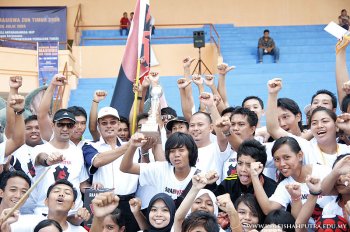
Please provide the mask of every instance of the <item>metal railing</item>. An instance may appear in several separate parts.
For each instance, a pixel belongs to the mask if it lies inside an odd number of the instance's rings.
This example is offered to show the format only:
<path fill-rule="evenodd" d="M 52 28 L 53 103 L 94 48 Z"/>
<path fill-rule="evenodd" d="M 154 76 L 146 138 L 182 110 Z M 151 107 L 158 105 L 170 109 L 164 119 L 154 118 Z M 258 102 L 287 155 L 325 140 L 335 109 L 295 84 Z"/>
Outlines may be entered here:
<path fill-rule="evenodd" d="M 9 47 L 27 49 L 36 50 L 37 48 L 37 42 L 32 41 L 20 40 L 15 40 L 11 39 L 3 38 L 0 37 L 0 47 Z M 59 50 L 68 50 L 72 51 L 72 47 L 66 42 L 59 42 Z M 23 44 L 23 46 L 19 45 L 22 44 Z M 46 42 L 45 40 L 44 42 Z M 62 48 L 64 49 L 61 49 Z"/>
<path fill-rule="evenodd" d="M 171 28 L 178 27 L 200 26 L 199 27 L 209 26 L 210 30 L 209 29 L 210 42 L 215 44 L 216 48 L 220 56 L 221 54 L 220 36 L 213 23 L 195 23 L 193 24 L 156 24 L 155 26 L 156 28 L 163 27 Z M 120 28 L 121 25 L 114 24 L 108 25 L 81 25 L 82 18 L 82 14 L 81 5 L 80 3 L 78 9 L 76 16 L 74 25 L 75 27 L 75 45 L 79 45 L 81 41 L 81 29 L 88 28 Z M 160 37 L 152 37 L 152 39 L 177 39 L 194 38 L 191 36 L 164 36 Z M 116 38 L 86 38 L 83 40 L 122 40 L 126 41 L 128 39 L 126 38 L 114 37 Z"/>

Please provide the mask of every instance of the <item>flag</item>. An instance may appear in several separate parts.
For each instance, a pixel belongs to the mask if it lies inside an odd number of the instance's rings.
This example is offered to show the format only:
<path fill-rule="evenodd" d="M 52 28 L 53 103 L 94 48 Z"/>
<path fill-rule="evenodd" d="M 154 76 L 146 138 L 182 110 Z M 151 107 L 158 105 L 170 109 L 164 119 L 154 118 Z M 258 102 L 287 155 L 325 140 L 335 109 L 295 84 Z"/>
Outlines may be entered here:
<path fill-rule="evenodd" d="M 132 89 L 135 81 L 137 70 L 137 62 L 141 57 L 140 73 L 139 77 L 141 82 L 145 76 L 149 74 L 150 60 L 150 52 L 151 26 L 150 24 L 151 20 L 149 0 L 138 0 L 135 8 L 133 20 L 132 20 L 127 42 L 119 72 L 110 106 L 116 108 L 121 116 L 128 118 L 131 107 L 133 102 L 134 96 Z"/>

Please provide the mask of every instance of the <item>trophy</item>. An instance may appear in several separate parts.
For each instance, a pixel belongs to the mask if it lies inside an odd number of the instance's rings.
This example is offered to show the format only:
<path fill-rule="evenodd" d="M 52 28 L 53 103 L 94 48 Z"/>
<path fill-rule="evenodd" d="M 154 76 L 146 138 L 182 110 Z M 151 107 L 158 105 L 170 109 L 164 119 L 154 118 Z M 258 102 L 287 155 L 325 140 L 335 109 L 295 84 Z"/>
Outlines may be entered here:
<path fill-rule="evenodd" d="M 160 136 L 160 130 L 159 126 L 157 122 L 157 115 L 158 109 L 160 102 L 160 97 L 161 97 L 163 93 L 162 89 L 160 85 L 157 85 L 152 87 L 151 94 L 151 112 L 146 123 L 142 124 L 141 131 L 145 136 L 149 137 L 153 137 L 158 139 Z"/>
<path fill-rule="evenodd" d="M 347 46 L 350 40 L 350 32 L 347 32 L 343 35 L 343 39 L 338 41 L 336 45 L 336 53 L 338 53 L 341 49 L 342 51 L 343 47 Z"/>

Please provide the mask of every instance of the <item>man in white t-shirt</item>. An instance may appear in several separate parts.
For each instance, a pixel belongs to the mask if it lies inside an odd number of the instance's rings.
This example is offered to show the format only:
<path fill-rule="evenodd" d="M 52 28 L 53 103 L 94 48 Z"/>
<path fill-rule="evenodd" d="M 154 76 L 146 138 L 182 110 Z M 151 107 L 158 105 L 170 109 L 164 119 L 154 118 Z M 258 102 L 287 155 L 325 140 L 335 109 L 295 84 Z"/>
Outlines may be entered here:
<path fill-rule="evenodd" d="M 189 133 L 194 140 L 198 148 L 198 157 L 196 167 L 200 170 L 205 173 L 209 171 L 214 170 L 221 176 L 223 164 L 225 160 L 229 157 L 230 153 L 229 152 L 230 148 L 228 145 L 227 141 L 221 133 L 215 143 L 211 142 L 210 137 L 211 133 L 214 128 L 212 121 L 220 117 L 213 100 L 213 95 L 206 93 L 201 93 L 200 100 L 209 110 L 211 114 L 210 116 L 208 113 L 202 112 L 198 112 L 192 115 L 189 124 Z"/>
<path fill-rule="evenodd" d="M 56 91 L 58 91 L 58 88 L 63 86 L 67 83 L 67 78 L 60 74 L 56 74 L 52 79 L 52 80 L 45 92 L 43 97 L 37 114 L 40 131 L 43 140 L 48 141 L 52 140 L 52 135 L 54 134 L 53 129 L 51 126 L 51 122 L 50 111 L 52 99 Z M 86 128 L 87 115 L 85 110 L 81 107 L 77 106 L 72 106 L 66 109 L 70 111 L 74 114 L 75 122 L 74 127 L 72 133 L 70 134 L 70 138 L 71 142 L 81 149 L 85 142 L 82 136 Z"/>
<path fill-rule="evenodd" d="M 47 214 L 48 210 L 46 205 L 44 203 L 46 196 L 45 191 L 41 191 L 47 189 L 58 180 L 65 179 L 71 182 L 75 188 L 84 191 L 84 187 L 89 185 L 87 181 L 88 177 L 84 164 L 84 161 L 81 149 L 78 149 L 75 145 L 70 142 L 70 137 L 74 127 L 75 121 L 74 115 L 66 109 L 60 109 L 55 114 L 53 118 L 52 126 L 54 133 L 54 135 L 51 141 L 42 145 L 36 146 L 33 151 L 32 158 L 35 163 L 36 175 L 34 181 L 45 171 L 49 168 L 50 169 L 42 181 L 38 185 L 32 194 L 35 198 L 36 206 L 34 212 L 38 214 Z M 78 191 L 78 196 L 73 210 L 69 214 L 69 216 L 75 214 L 80 206 L 82 208 L 81 191 Z M 79 225 L 82 221 L 75 221 L 76 217 L 70 217 L 72 223 Z"/>
<path fill-rule="evenodd" d="M 74 207 L 74 203 L 78 195 L 76 190 L 70 182 L 62 178 L 50 186 L 47 192 L 45 202 L 49 210 L 47 216 L 41 215 L 20 215 L 18 222 L 12 224 L 11 227 L 12 231 L 21 232 L 32 232 L 37 224 L 41 221 L 46 219 L 50 219 L 54 220 L 59 223 L 62 228 L 64 232 L 84 232 L 86 231 L 83 227 L 74 225 L 67 221 L 68 216 L 68 212 Z M 82 209 L 77 213 L 77 217 L 81 217 L 85 220 L 87 220 L 91 217 L 87 210 Z"/>
<path fill-rule="evenodd" d="M 25 119 L 25 133 L 24 131 L 25 139 L 25 144 L 24 144 L 12 154 L 10 161 L 10 169 L 22 171 L 28 175 L 31 180 L 35 177 L 35 172 L 34 165 L 31 159 L 30 155 L 35 146 L 43 144 L 43 142 L 41 138 L 40 133 L 39 127 L 36 115 L 31 115 Z"/>
<path fill-rule="evenodd" d="M 119 115 L 117 110 L 111 107 L 102 107 L 98 113 L 98 127 L 101 137 L 99 141 L 87 143 L 82 148 L 86 165 L 90 174 L 93 175 L 93 183 L 99 182 L 106 188 L 114 189 L 114 193 L 118 195 L 120 199 L 119 208 L 124 212 L 126 216 L 130 218 L 126 223 L 126 229 L 130 231 L 137 231 L 138 229 L 137 223 L 132 214 L 130 208 L 128 201 L 134 197 L 137 189 L 138 180 L 138 176 L 120 172 L 120 165 L 123 155 L 128 147 L 128 143 L 122 144 L 117 135 L 118 131 Z M 139 157 L 135 157 L 135 161 L 136 163 Z"/>

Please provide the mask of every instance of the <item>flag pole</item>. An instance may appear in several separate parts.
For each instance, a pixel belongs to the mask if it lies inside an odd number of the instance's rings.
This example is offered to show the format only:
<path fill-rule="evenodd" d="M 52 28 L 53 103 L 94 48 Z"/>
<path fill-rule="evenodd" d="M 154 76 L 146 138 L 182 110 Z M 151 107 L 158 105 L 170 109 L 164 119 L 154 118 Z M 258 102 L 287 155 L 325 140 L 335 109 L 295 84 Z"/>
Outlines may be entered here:
<path fill-rule="evenodd" d="M 132 134 L 134 134 L 136 130 L 136 126 L 137 112 L 139 107 L 138 106 L 138 90 L 139 84 L 140 66 L 141 61 L 139 58 L 137 61 L 137 69 L 135 81 L 136 90 L 134 94 L 134 100 L 133 107 L 134 105 L 133 112 L 132 130 Z"/>

